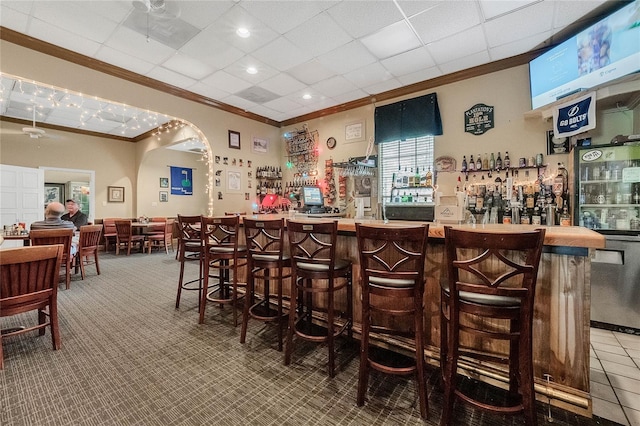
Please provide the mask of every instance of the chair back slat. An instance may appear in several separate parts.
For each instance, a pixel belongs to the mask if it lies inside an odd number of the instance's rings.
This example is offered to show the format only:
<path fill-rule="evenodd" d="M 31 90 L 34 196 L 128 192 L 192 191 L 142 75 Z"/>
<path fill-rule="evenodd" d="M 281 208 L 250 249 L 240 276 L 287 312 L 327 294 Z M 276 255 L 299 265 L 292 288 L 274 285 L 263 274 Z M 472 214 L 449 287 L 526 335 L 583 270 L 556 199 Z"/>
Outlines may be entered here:
<path fill-rule="evenodd" d="M 35 309 L 30 306 L 48 297 L 51 292 L 57 292 L 58 284 L 58 275 L 64 251 L 64 244 L 36 246 L 2 250 L 0 256 L 0 316 L 7 316 Z M 28 295 L 32 293 L 41 293 L 35 297 Z M 46 297 L 42 292 L 47 293 Z"/>
<path fill-rule="evenodd" d="M 201 241 L 201 231 L 200 224 L 202 216 L 188 216 L 178 215 L 178 219 L 179 237 L 180 241 L 198 242 Z"/>
<path fill-rule="evenodd" d="M 63 260 L 71 253 L 71 245 L 74 231 L 70 228 L 59 228 L 57 229 L 39 229 L 31 230 L 29 234 L 30 239 L 33 246 L 62 244 L 64 247 Z"/>
<path fill-rule="evenodd" d="M 245 233 L 247 249 L 250 257 L 257 254 L 278 256 L 278 260 L 281 261 L 283 256 L 285 243 L 284 236 L 284 219 L 266 220 L 261 220 L 246 218 L 243 221 Z"/>
<path fill-rule="evenodd" d="M 118 240 L 127 241 L 131 237 L 132 233 L 132 220 L 116 220 L 115 223 Z"/>
<path fill-rule="evenodd" d="M 210 217 L 203 216 L 201 222 L 202 240 L 204 245 L 208 247 L 215 245 L 233 247 L 236 251 L 238 244 L 239 220 L 239 216 L 232 216 Z"/>
<path fill-rule="evenodd" d="M 115 236 L 117 232 L 117 230 L 115 224 L 115 220 L 117 219 L 110 218 L 106 218 L 103 220 L 104 234 L 110 236 L 112 235 Z"/>
<path fill-rule="evenodd" d="M 97 248 L 99 244 L 100 239 L 102 230 L 102 226 L 98 225 L 85 225 L 80 228 L 79 245 L 79 250 L 85 249 L 93 247 Z"/>

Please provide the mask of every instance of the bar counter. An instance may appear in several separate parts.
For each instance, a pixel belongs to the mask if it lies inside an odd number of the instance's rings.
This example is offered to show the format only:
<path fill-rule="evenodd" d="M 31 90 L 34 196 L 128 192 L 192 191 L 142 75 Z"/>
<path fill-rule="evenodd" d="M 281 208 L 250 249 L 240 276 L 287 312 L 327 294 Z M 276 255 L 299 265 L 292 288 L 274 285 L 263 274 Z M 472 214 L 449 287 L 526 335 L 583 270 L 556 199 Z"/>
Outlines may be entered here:
<path fill-rule="evenodd" d="M 536 288 L 534 322 L 534 373 L 537 397 L 540 402 L 548 403 L 588 417 L 592 416 L 592 404 L 589 385 L 590 313 L 590 281 L 591 261 L 596 249 L 605 247 L 605 239 L 601 234 L 582 227 L 555 227 L 546 227 L 545 245 L 541 261 Z M 354 265 L 353 277 L 354 283 L 353 290 L 354 334 L 359 335 L 361 328 L 361 294 L 359 282 L 359 265 L 357 243 L 355 236 L 355 223 L 384 226 L 414 226 L 429 224 L 429 242 L 425 268 L 426 282 L 424 297 L 424 324 L 427 360 L 434 365 L 439 365 L 440 327 L 439 312 L 440 284 L 446 277 L 444 242 L 444 225 L 427 222 L 403 221 L 391 221 L 385 225 L 382 220 L 317 218 L 309 219 L 298 213 L 293 219 L 299 221 L 337 220 L 339 233 L 337 252 L 339 257 L 350 259 Z M 504 387 L 508 383 L 506 374 L 503 368 L 470 360 L 461 361 L 461 368 L 470 376 Z M 530 230 L 541 226 L 531 225 L 494 225 L 451 225 L 456 228 L 473 229 L 498 233 Z M 385 336 L 372 336 L 373 343 L 406 353 L 412 351 L 411 341 Z M 506 346 L 495 346 L 490 342 L 478 340 L 464 342 L 480 351 L 506 353 Z M 260 215 L 255 217 L 270 219 L 280 218 L 284 215 Z M 344 309 L 346 300 L 342 298 L 336 302 L 340 309 Z M 500 326 L 504 324 L 497 321 L 490 326 Z"/>

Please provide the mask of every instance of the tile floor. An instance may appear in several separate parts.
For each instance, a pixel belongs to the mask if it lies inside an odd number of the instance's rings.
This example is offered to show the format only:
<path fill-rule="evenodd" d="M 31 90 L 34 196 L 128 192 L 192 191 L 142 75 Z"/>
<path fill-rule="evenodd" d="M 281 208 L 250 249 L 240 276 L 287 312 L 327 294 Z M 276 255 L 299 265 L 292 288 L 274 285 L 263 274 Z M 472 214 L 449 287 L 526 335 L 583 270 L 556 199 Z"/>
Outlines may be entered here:
<path fill-rule="evenodd" d="M 591 328 L 591 343 L 590 360 L 591 393 L 593 401 L 593 414 L 611 420 L 626 426 L 640 426 L 640 336 L 610 331 L 601 329 Z"/>

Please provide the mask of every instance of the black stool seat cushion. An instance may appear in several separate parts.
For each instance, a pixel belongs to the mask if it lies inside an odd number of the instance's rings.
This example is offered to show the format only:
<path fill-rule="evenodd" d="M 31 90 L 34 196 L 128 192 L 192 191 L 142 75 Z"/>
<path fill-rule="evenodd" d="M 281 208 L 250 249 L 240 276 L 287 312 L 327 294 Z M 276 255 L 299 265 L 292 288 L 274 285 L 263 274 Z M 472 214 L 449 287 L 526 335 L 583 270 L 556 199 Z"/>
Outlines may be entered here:
<path fill-rule="evenodd" d="M 375 286 L 380 286 L 398 288 L 409 288 L 415 286 L 415 280 L 410 279 L 388 278 L 369 276 L 369 284 Z"/>

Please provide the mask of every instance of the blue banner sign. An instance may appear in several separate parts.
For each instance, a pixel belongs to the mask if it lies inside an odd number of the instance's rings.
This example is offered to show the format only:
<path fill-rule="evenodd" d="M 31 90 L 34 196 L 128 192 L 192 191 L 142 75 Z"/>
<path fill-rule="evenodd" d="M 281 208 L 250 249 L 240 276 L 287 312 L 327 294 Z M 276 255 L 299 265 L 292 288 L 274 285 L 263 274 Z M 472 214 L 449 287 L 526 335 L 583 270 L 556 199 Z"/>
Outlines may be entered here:
<path fill-rule="evenodd" d="M 181 167 L 171 166 L 171 195 L 193 195 L 192 168 L 185 168 Z"/>
<path fill-rule="evenodd" d="M 596 97 L 594 92 L 564 104 L 558 106 L 554 111 L 553 117 L 554 119 L 554 135 L 568 137 L 587 131 L 596 127 L 595 106 Z"/>

